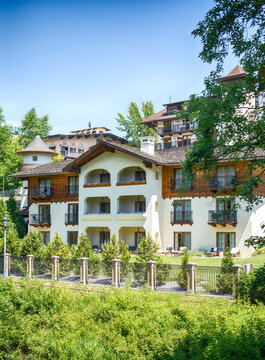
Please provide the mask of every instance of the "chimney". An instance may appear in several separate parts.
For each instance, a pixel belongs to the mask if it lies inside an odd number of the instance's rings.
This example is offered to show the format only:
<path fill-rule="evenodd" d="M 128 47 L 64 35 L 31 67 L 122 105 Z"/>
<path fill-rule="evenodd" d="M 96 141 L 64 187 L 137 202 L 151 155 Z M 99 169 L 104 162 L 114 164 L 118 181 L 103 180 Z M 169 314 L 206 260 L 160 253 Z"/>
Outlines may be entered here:
<path fill-rule="evenodd" d="M 140 137 L 141 146 L 140 149 L 141 151 L 150 155 L 154 155 L 155 143 L 155 138 L 150 136 Z"/>

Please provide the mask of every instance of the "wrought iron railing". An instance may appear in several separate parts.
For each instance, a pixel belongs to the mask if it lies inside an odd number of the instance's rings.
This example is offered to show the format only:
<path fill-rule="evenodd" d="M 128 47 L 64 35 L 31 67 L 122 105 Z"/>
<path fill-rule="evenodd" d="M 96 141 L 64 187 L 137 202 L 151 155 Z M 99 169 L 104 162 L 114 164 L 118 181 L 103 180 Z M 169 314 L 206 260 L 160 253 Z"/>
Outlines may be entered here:
<path fill-rule="evenodd" d="M 227 176 L 221 176 L 213 177 L 213 178 L 209 180 L 209 188 L 212 189 L 232 188 L 233 188 L 236 186 L 237 182 L 236 176 L 234 175 L 229 175 Z"/>
<path fill-rule="evenodd" d="M 69 213 L 65 214 L 65 224 L 68 225 L 74 225 L 78 224 L 78 214 L 76 213 Z"/>
<path fill-rule="evenodd" d="M 196 127 L 195 125 L 191 123 L 192 124 L 187 124 L 186 126 L 180 125 L 174 125 L 172 124 L 171 126 L 159 127 L 158 130 L 158 134 L 160 135 L 176 133 L 180 133 L 185 132 L 190 130 L 194 130 Z"/>
<path fill-rule="evenodd" d="M 46 186 L 48 187 L 33 187 L 29 188 L 29 196 L 34 198 L 35 197 L 48 197 L 52 195 L 52 190 L 51 186 Z"/>
<path fill-rule="evenodd" d="M 51 225 L 51 215 L 49 214 L 42 214 L 44 215 L 38 214 L 32 214 L 30 215 L 29 224 L 32 225 Z"/>
<path fill-rule="evenodd" d="M 171 191 L 186 190 L 192 190 L 194 188 L 191 181 L 190 180 L 180 179 L 174 179 L 172 180 L 171 181 Z"/>
<path fill-rule="evenodd" d="M 208 217 L 208 223 L 216 224 L 221 223 L 219 224 L 224 224 L 237 223 L 237 212 L 233 211 L 228 212 L 230 213 L 226 213 L 223 211 L 215 211 L 209 210 Z"/>
<path fill-rule="evenodd" d="M 179 223 L 185 223 L 189 224 L 193 223 L 192 215 L 192 211 L 178 211 L 174 210 L 172 211 L 171 212 L 171 222 L 172 224 Z"/>

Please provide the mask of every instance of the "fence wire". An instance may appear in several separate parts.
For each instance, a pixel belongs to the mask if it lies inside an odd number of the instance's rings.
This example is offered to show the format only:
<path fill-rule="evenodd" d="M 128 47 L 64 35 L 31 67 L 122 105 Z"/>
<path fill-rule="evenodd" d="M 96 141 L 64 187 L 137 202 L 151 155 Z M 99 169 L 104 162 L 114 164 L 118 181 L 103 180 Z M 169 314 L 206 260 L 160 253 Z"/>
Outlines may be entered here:
<path fill-rule="evenodd" d="M 196 273 L 196 292 L 204 294 L 230 294 L 232 291 L 233 281 L 232 268 L 225 268 L 210 266 L 197 266 Z"/>
<path fill-rule="evenodd" d="M 141 287 L 145 284 L 147 284 L 147 264 L 145 263 L 129 262 L 121 262 L 120 265 L 120 285 L 121 287 L 125 287 L 126 283 L 130 285 L 133 288 L 137 288 Z"/>
<path fill-rule="evenodd" d="M 87 283 L 91 285 L 96 285 L 107 286 L 111 285 L 112 279 L 112 262 L 110 261 L 92 260 L 88 260 L 88 274 Z"/>
<path fill-rule="evenodd" d="M 10 272 L 9 270 L 10 276 L 22 277 L 27 275 L 27 260 L 25 256 L 24 257 L 14 256 L 10 256 Z"/>
<path fill-rule="evenodd" d="M 49 258 L 34 258 L 33 273 L 33 277 L 39 279 L 47 280 L 52 279 L 52 260 Z"/>
<path fill-rule="evenodd" d="M 156 290 L 159 291 L 168 291 L 166 292 L 185 290 L 181 288 L 181 279 L 182 267 L 181 265 L 163 264 L 157 264 L 156 267 Z"/>
<path fill-rule="evenodd" d="M 80 282 L 80 260 L 78 259 L 59 259 L 59 281 L 73 282 L 78 283 Z"/>

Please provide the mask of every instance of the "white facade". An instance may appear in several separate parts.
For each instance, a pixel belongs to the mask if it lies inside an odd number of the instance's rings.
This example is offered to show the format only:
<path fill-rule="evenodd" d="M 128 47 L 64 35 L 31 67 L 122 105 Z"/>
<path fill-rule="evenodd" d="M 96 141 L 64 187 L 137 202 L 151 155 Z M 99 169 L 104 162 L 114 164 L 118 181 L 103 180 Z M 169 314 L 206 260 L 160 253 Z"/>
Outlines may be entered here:
<path fill-rule="evenodd" d="M 50 203 L 51 227 L 37 227 L 41 231 L 50 231 L 51 240 L 57 230 L 63 239 L 67 243 L 67 232 L 72 231 L 78 231 L 79 236 L 82 232 L 86 232 L 93 245 L 99 245 L 99 233 L 109 231 L 110 235 L 116 234 L 118 240 L 123 240 L 130 246 L 135 246 L 135 232 L 141 232 L 150 233 L 153 238 L 157 239 L 162 249 L 174 247 L 174 232 L 190 233 L 191 241 L 191 250 L 208 250 L 216 246 L 217 233 L 235 233 L 235 245 L 239 247 L 243 256 L 249 255 L 250 250 L 244 247 L 244 241 L 253 235 L 261 235 L 260 226 L 265 217 L 265 200 L 250 213 L 240 209 L 237 214 L 237 222 L 236 226 L 228 225 L 219 225 L 213 226 L 208 224 L 208 210 L 216 210 L 216 197 L 200 197 L 188 198 L 191 202 L 191 208 L 193 220 L 192 224 L 175 224 L 171 225 L 170 214 L 173 209 L 173 199 L 162 199 L 162 167 L 154 165 L 150 168 L 146 167 L 141 160 L 131 155 L 128 155 L 116 150 L 115 153 L 105 152 L 83 165 L 79 177 L 79 196 L 78 225 L 65 225 L 65 215 L 68 211 L 68 203 Z M 99 173 L 103 171 L 109 175 L 108 181 L 111 186 L 102 186 L 88 187 L 84 186 L 90 178 L 90 184 L 98 184 Z M 134 183 L 129 169 L 145 171 L 146 182 Z M 99 205 L 101 201 L 110 203 L 109 213 L 100 213 Z M 145 199 L 145 211 L 135 211 L 134 205 L 137 200 L 141 201 Z M 38 206 L 44 203 L 30 205 L 30 214 L 38 214 Z"/>

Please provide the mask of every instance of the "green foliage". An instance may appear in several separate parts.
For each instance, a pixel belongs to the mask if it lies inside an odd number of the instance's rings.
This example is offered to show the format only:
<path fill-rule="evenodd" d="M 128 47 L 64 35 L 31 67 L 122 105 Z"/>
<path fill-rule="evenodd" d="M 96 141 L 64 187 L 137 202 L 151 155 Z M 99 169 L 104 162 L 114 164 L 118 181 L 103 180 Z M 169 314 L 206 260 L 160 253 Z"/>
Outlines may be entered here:
<path fill-rule="evenodd" d="M 147 236 L 142 238 L 142 241 L 141 241 L 137 250 L 137 261 L 142 262 L 152 261 L 156 261 L 160 262 L 160 257 L 156 255 L 159 249 L 159 246 L 156 240 L 152 238 L 151 234 L 147 232 Z"/>
<path fill-rule="evenodd" d="M 251 236 L 249 239 L 245 240 L 244 245 L 248 247 L 252 246 L 256 251 L 257 253 L 261 253 L 263 248 L 265 251 L 265 236 Z M 265 234 L 265 223 L 262 223 L 261 226 L 261 228 Z M 260 251 L 260 252 L 257 251 L 261 250 Z"/>
<path fill-rule="evenodd" d="M 0 190 L 3 190 L 3 180 L 4 178 L 5 190 L 6 190 L 18 187 L 21 183 L 20 179 L 13 179 L 6 177 L 9 175 L 18 171 L 18 167 L 21 163 L 22 159 L 15 153 L 21 149 L 17 139 L 12 135 L 11 128 L 6 123 L 5 118 L 3 114 L 3 110 L 0 106 Z"/>
<path fill-rule="evenodd" d="M 184 249 L 184 253 L 182 258 L 181 261 L 181 272 L 177 275 L 178 285 L 182 288 L 187 288 L 187 282 L 188 278 L 187 269 L 187 264 L 189 263 L 190 257 L 189 252 L 188 254 L 187 249 Z"/>
<path fill-rule="evenodd" d="M 221 273 L 217 278 L 217 285 L 218 291 L 227 294 L 232 294 L 233 286 L 233 278 L 232 267 L 234 263 L 232 257 L 231 253 L 229 248 L 227 247 L 224 252 L 224 256 L 221 263 Z"/>
<path fill-rule="evenodd" d="M 23 256 L 30 255 L 30 254 L 35 256 L 37 257 L 41 257 L 39 256 L 44 254 L 40 254 L 40 250 L 43 244 L 42 236 L 40 232 L 35 230 L 32 230 L 28 232 L 28 233 L 23 239 L 21 243 L 21 248 L 20 255 Z"/>
<path fill-rule="evenodd" d="M 149 117 L 154 113 L 153 104 L 151 101 L 142 102 L 141 112 L 135 102 L 131 102 L 128 107 L 128 112 L 126 116 L 122 115 L 123 114 L 118 113 L 118 117 L 116 119 L 119 125 L 117 129 L 125 133 L 125 138 L 129 141 L 132 146 L 140 147 L 140 137 L 147 136 L 152 136 L 156 137 L 156 132 L 152 129 L 141 123 L 144 120 Z M 142 115 L 141 113 L 142 110 Z"/>
<path fill-rule="evenodd" d="M 239 279 L 236 283 L 236 299 L 241 300 L 245 300 L 249 301 L 254 304 L 261 302 L 265 304 L 265 265 L 259 269 L 256 269 L 248 274 L 242 273 Z"/>
<path fill-rule="evenodd" d="M 9 220 L 8 225 L 6 232 L 6 249 L 7 253 L 9 253 L 13 255 L 18 255 L 20 251 L 20 240 L 18 236 L 15 224 L 12 221 L 11 217 L 8 212 L 7 209 L 6 205 L 3 200 L 4 199 L 0 199 L 0 254 L 3 254 L 4 250 L 4 230 L 2 220 L 5 215 L 7 216 Z"/>
<path fill-rule="evenodd" d="M 255 189 L 264 182 L 263 174 L 265 167 L 265 162 L 261 157 L 254 155 L 259 151 L 265 149 L 265 140 L 264 136 L 265 116 L 263 105 L 261 100 L 247 110 L 243 107 L 247 104 L 253 104 L 253 97 L 261 99 L 265 85 L 264 19 L 265 13 L 263 1 L 245 0 L 238 1 L 230 0 L 225 1 L 216 0 L 213 8 L 209 10 L 204 18 L 193 32 L 194 36 L 200 37 L 203 45 L 203 49 L 200 54 L 202 61 L 211 63 L 216 61 L 216 69 L 205 80 L 205 88 L 199 96 L 193 95 L 184 107 L 185 111 L 179 115 L 196 121 L 198 128 L 195 132 L 197 136 L 197 141 L 187 154 L 184 166 L 185 175 L 187 179 L 192 180 L 195 176 L 196 172 L 200 171 L 209 177 L 215 171 L 218 161 L 223 158 L 232 161 L 252 159 L 244 166 L 248 174 L 247 181 L 235 183 L 235 191 L 231 198 L 236 195 L 240 200 L 246 200 L 248 211 L 262 200 L 255 194 Z M 230 49 L 239 60 L 248 77 L 242 80 L 227 84 L 216 80 L 222 75 L 224 62 Z M 240 207 L 240 202 L 237 202 L 236 207 Z"/>
<path fill-rule="evenodd" d="M 65 156 L 60 153 L 59 154 L 59 155 L 52 157 L 52 161 L 63 161 L 65 158 Z"/>
<path fill-rule="evenodd" d="M 23 238 L 23 235 L 24 237 L 26 231 L 26 227 L 25 222 L 23 217 L 20 213 L 17 207 L 16 200 L 15 202 L 14 196 L 12 196 L 7 200 L 6 204 L 7 206 L 7 210 L 9 214 L 10 218 L 15 225 L 19 238 Z"/>
<path fill-rule="evenodd" d="M 119 244 L 117 240 L 116 239 L 116 235 L 114 234 L 109 241 L 104 244 L 102 248 L 102 259 L 106 261 L 110 261 L 113 259 L 115 259 L 119 258 Z"/>
<path fill-rule="evenodd" d="M 85 233 L 81 233 L 80 238 L 79 236 L 77 246 L 75 245 L 72 246 L 71 251 L 72 258 L 76 258 L 76 259 L 84 257 L 91 259 L 94 257 L 93 251 L 91 247 L 91 243 L 86 234 Z"/>
<path fill-rule="evenodd" d="M 70 252 L 69 245 L 64 243 L 58 232 L 59 231 L 57 231 L 53 239 L 49 244 L 47 248 L 47 256 L 50 257 L 54 256 L 58 256 L 63 259 L 67 259 L 70 258 Z"/>
<path fill-rule="evenodd" d="M 127 246 L 123 240 L 122 239 L 119 246 L 120 260 L 123 262 L 129 262 L 131 255 L 128 249 L 128 244 Z"/>
<path fill-rule="evenodd" d="M 49 132 L 52 128 L 48 121 L 49 120 L 48 115 L 46 115 L 42 117 L 38 117 L 37 113 L 35 108 L 34 107 L 28 111 L 22 121 L 21 126 L 19 129 L 20 133 L 19 139 L 21 144 L 25 147 L 38 135 L 44 140 L 46 139 L 49 133 Z"/>
<path fill-rule="evenodd" d="M 251 360 L 264 358 L 265 332 L 264 334 L 265 308 L 263 304 L 252 306 L 248 304 L 236 303 L 226 299 L 210 299 L 193 296 L 189 298 L 173 294 L 162 294 L 146 291 L 114 291 L 103 294 L 70 290 L 58 287 L 50 288 L 37 281 L 21 281 L 17 285 L 9 279 L 5 282 L 0 281 L 0 359 L 74 359 L 143 360 L 159 359 L 204 360 L 237 359 Z"/>

